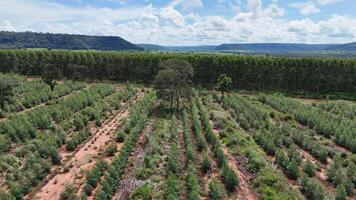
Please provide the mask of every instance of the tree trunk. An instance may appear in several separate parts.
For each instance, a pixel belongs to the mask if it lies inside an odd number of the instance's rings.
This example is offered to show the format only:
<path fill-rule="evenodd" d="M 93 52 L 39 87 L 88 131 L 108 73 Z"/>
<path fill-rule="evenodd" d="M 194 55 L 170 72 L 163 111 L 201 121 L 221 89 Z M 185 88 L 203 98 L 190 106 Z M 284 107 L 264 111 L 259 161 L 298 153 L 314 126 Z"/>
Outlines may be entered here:
<path fill-rule="evenodd" d="M 224 91 L 221 91 L 221 96 L 222 94 L 221 101 L 222 102 L 224 98 Z"/>
<path fill-rule="evenodd" d="M 170 107 L 171 111 L 173 108 L 173 104 L 174 98 L 173 94 L 174 94 L 173 90 L 171 88 L 170 95 Z"/>
<path fill-rule="evenodd" d="M 180 103 L 180 97 L 181 91 L 179 90 L 177 94 L 177 108 L 179 111 Z"/>

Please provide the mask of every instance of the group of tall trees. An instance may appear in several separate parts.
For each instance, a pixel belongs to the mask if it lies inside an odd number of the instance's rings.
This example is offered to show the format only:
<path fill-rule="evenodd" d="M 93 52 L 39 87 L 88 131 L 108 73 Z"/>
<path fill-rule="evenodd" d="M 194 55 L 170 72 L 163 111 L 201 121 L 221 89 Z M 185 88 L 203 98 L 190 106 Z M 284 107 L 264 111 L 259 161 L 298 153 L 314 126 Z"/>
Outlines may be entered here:
<path fill-rule="evenodd" d="M 233 78 L 232 87 L 238 89 L 271 90 L 305 91 L 310 92 L 356 92 L 356 64 L 355 60 L 349 59 L 331 59 L 266 57 L 204 54 L 183 54 L 173 53 L 169 54 L 104 52 L 86 51 L 56 51 L 39 50 L 35 51 L 31 50 L 0 50 L 0 69 L 4 72 L 18 72 L 24 74 L 32 74 L 37 75 L 41 74 L 42 70 L 48 63 L 56 66 L 64 77 L 79 79 L 104 79 L 125 81 L 152 82 L 160 68 L 160 63 L 165 60 L 174 59 L 185 60 L 191 64 L 195 72 L 192 80 L 194 84 L 210 85 L 218 80 L 220 74 L 226 73 Z"/>

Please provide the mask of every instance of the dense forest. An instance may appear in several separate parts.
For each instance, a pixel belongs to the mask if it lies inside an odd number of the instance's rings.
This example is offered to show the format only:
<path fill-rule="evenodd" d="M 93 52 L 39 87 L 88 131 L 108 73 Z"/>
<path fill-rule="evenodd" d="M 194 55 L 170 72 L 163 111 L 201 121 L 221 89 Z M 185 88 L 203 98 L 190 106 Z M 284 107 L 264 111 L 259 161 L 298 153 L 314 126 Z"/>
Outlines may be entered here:
<path fill-rule="evenodd" d="M 64 76 L 73 79 L 90 79 L 144 82 L 152 82 L 159 69 L 159 64 L 161 61 L 173 58 L 183 59 L 191 63 L 195 71 L 193 81 L 194 83 L 206 86 L 210 86 L 215 83 L 219 75 L 223 73 L 227 74 L 233 78 L 233 88 L 237 89 L 260 90 L 299 91 L 324 93 L 335 92 L 341 92 L 356 93 L 356 61 L 351 59 L 337 59 L 295 58 L 240 56 L 228 55 L 206 54 L 171 54 L 102 52 L 87 51 L 85 52 L 76 51 L 16 50 L 2 50 L 0 53 L 0 68 L 2 72 L 16 72 L 28 75 L 39 75 L 44 65 L 51 64 L 59 68 Z"/>
<path fill-rule="evenodd" d="M 45 33 L 23 32 L 19 33 L 13 32 L 8 32 L 0 31 L 0 49 L 12 49 L 35 48 L 57 49 L 78 50 L 139 50 L 143 50 L 142 48 L 135 45 L 125 40 L 120 37 L 108 36 L 90 36 L 82 35 L 60 34 Z"/>

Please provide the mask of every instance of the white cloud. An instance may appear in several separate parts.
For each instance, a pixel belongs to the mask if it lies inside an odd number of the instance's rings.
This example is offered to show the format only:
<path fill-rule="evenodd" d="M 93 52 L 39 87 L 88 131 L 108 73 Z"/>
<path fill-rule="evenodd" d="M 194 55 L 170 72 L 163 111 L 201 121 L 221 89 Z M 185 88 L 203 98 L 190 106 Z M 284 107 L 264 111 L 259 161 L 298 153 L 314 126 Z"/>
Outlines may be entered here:
<path fill-rule="evenodd" d="M 153 43 L 165 45 L 195 45 L 243 42 L 293 42 L 324 43 L 336 43 L 356 41 L 356 27 L 349 24 L 356 24 L 356 17 L 333 15 L 329 19 L 321 20 L 312 20 L 307 17 L 291 21 L 284 19 L 285 9 L 279 6 L 276 0 L 269 4 L 262 5 L 262 1 L 249 1 L 248 11 L 237 11 L 235 16 L 204 15 L 191 12 L 185 14 L 182 10 L 182 5 L 170 6 L 163 8 L 157 8 L 151 5 L 146 6 L 115 9 L 87 7 L 74 8 L 52 3 L 44 3 L 38 0 L 14 0 L 10 1 L 0 1 L 0 30 L 32 31 L 61 33 L 74 33 L 94 35 L 111 35 L 120 36 L 134 43 Z M 237 0 L 226 1 L 226 3 L 232 2 L 242 8 L 246 8 L 244 4 Z"/>
<path fill-rule="evenodd" d="M 169 7 L 174 7 L 181 6 L 183 11 L 191 11 L 195 9 L 204 7 L 202 0 L 173 0 Z"/>
<path fill-rule="evenodd" d="M 320 9 L 316 7 L 315 3 L 310 1 L 308 2 L 299 2 L 291 4 L 289 5 L 292 7 L 298 9 L 301 14 L 304 15 L 308 15 L 318 13 L 320 12 Z"/>
<path fill-rule="evenodd" d="M 5 31 L 16 31 L 14 27 L 12 25 L 8 20 L 3 20 L 1 24 L 0 22 L 0 30 Z"/>
<path fill-rule="evenodd" d="M 318 3 L 322 5 L 326 5 L 336 3 L 342 2 L 344 0 L 317 0 Z"/>
<path fill-rule="evenodd" d="M 247 3 L 247 5 L 251 12 L 252 11 L 256 11 L 260 9 L 261 9 L 262 5 L 262 1 L 260 0 L 248 0 Z"/>
<path fill-rule="evenodd" d="M 176 10 L 172 7 L 165 7 L 167 8 L 162 8 L 160 12 L 160 17 L 167 20 L 177 26 L 181 27 L 185 25 L 185 20 L 181 13 Z"/>

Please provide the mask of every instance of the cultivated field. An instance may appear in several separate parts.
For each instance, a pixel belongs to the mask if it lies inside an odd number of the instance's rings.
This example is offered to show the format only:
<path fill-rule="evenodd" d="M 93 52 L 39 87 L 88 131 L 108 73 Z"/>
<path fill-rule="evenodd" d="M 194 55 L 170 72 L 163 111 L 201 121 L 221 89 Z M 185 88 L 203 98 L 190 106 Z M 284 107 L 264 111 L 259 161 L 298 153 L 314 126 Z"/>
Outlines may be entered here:
<path fill-rule="evenodd" d="M 232 92 L 224 96 L 212 90 L 195 89 L 189 99 L 182 100 L 180 109 L 173 112 L 167 108 L 166 103 L 160 99 L 153 88 L 137 85 L 110 83 L 91 83 L 68 81 L 60 81 L 53 91 L 37 77 L 32 78 L 13 74 L 0 74 L 2 80 L 17 80 L 13 95 L 1 111 L 0 128 L 0 199 L 64 199 L 170 199 L 239 199 L 243 200 L 274 199 L 356 199 L 356 101 L 299 99 L 287 97 L 277 94 L 244 94 Z"/>

